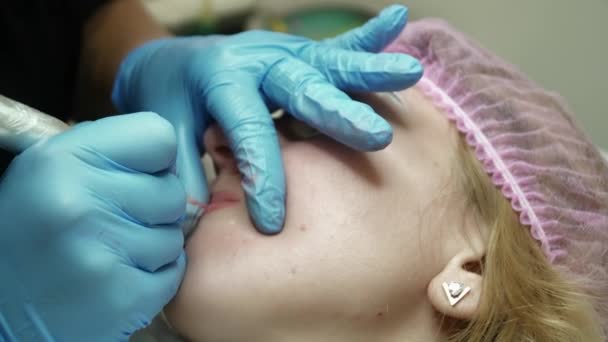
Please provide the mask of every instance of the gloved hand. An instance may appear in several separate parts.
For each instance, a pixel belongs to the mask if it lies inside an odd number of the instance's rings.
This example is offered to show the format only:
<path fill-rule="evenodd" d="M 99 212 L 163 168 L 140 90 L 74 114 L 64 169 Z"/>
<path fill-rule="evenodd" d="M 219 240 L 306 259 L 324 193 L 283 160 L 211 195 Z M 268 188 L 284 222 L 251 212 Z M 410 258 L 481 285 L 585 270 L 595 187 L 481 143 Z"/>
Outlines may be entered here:
<path fill-rule="evenodd" d="M 124 111 L 152 110 L 167 118 L 176 128 L 178 140 L 177 173 L 182 180 L 189 196 L 198 201 L 207 202 L 207 186 L 200 163 L 200 143 L 204 131 L 214 119 L 225 132 L 241 173 L 249 211 L 258 229 L 264 233 L 278 233 L 282 228 L 284 217 L 285 183 L 278 141 L 268 107 L 279 106 L 316 129 L 351 147 L 366 151 L 381 149 L 391 142 L 392 128 L 367 105 L 353 101 L 337 88 L 348 91 L 393 91 L 411 86 L 422 76 L 422 66 L 414 58 L 401 54 L 376 54 L 401 32 L 407 20 L 407 8 L 397 5 L 388 8 L 365 25 L 335 38 L 319 42 L 296 36 L 262 31 L 254 31 L 228 36 L 218 36 L 163 39 L 146 44 L 136 49 L 123 61 L 114 86 L 113 99 L 118 108 Z"/>
<path fill-rule="evenodd" d="M 176 137 L 171 124 L 154 113 L 138 113 L 81 124 L 64 133 L 37 144 L 22 152 L 9 166 L 0 184 L 0 310 L 0 341 L 125 341 L 133 332 L 147 324 L 175 294 L 185 270 L 185 258 L 183 250 L 183 234 L 176 221 L 184 215 L 186 196 L 183 186 L 177 177 L 166 170 L 174 164 L 176 149 Z"/>

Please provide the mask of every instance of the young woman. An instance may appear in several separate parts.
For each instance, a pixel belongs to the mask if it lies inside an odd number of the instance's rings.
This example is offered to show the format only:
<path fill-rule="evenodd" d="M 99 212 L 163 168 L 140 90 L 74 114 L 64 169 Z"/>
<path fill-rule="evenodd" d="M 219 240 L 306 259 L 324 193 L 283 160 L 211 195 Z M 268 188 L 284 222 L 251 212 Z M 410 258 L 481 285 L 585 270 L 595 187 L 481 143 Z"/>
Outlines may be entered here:
<path fill-rule="evenodd" d="M 192 341 L 274 342 L 325 341 L 603 341 L 608 315 L 608 165 L 575 123 L 560 99 L 536 86 L 517 70 L 486 51 L 441 21 L 425 20 L 410 25 L 387 51 L 408 53 L 422 60 L 426 74 L 415 88 L 393 94 L 374 94 L 361 97 L 394 126 L 394 141 L 383 151 L 371 153 L 355 152 L 320 134 L 303 139 L 293 131 L 294 119 L 286 117 L 278 121 L 288 191 L 286 224 L 283 234 L 270 237 L 257 234 L 248 216 L 234 159 L 219 129 L 211 128 L 205 136 L 205 144 L 219 171 L 212 189 L 214 196 L 198 229 L 187 243 L 188 269 L 176 299 L 164 310 L 168 321 L 179 334 Z"/>

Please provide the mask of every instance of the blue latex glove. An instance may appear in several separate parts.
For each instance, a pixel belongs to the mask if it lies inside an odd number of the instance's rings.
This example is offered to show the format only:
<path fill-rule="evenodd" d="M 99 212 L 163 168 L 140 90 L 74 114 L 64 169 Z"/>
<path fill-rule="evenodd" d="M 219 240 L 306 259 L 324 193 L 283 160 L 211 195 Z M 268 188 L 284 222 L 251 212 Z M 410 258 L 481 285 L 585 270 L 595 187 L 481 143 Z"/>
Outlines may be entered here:
<path fill-rule="evenodd" d="M 34 145 L 16 157 L 5 173 L 0 185 L 0 306 L 0 341 L 125 341 L 133 332 L 147 324 L 175 294 L 184 273 L 183 234 L 177 222 L 184 215 L 186 196 L 183 186 L 177 177 L 166 170 L 175 163 L 176 139 L 172 125 L 154 113 L 138 113 L 81 124 L 66 132 Z"/>
<path fill-rule="evenodd" d="M 113 101 L 123 111 L 153 110 L 166 118 L 176 127 L 178 142 L 177 173 L 185 185 L 187 193 L 197 201 L 206 202 L 208 198 L 207 186 L 200 163 L 200 145 L 202 133 L 214 119 L 225 132 L 243 179 L 242 183 L 251 217 L 262 233 L 278 233 L 282 228 L 284 217 L 285 183 L 278 140 L 268 108 L 279 106 L 306 123 L 340 142 L 359 150 L 367 151 L 383 149 L 392 139 L 392 127 L 367 105 L 351 100 L 343 91 L 392 91 L 412 86 L 422 76 L 422 66 L 414 58 L 401 54 L 376 54 L 401 32 L 407 21 L 407 8 L 396 5 L 384 10 L 380 15 L 363 26 L 333 39 L 317 42 L 297 36 L 261 31 L 252 31 L 230 36 L 175 38 L 154 41 L 135 49 L 123 62 L 115 83 Z"/>

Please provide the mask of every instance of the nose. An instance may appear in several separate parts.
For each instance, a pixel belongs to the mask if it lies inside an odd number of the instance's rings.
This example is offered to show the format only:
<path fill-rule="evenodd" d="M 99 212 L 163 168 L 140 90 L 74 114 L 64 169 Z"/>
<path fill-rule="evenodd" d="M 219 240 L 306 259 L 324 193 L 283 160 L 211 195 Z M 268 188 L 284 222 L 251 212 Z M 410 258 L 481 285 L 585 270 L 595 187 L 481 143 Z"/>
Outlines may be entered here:
<path fill-rule="evenodd" d="M 217 171 L 220 171 L 227 168 L 234 169 L 236 165 L 236 162 L 234 158 L 227 139 L 223 132 L 217 124 L 214 124 L 207 129 L 203 138 L 203 143 L 206 151 L 211 156 Z"/>
<path fill-rule="evenodd" d="M 212 124 L 206 131 L 203 138 L 203 143 L 206 151 L 211 157 L 218 172 L 229 167 L 230 170 L 236 170 L 236 162 L 228 141 L 221 128 L 216 124 Z M 280 147 L 285 147 L 289 142 L 284 135 L 282 131 L 282 127 L 279 123 L 276 128 L 277 135 Z M 260 148 L 264 148 L 262 145 Z"/>

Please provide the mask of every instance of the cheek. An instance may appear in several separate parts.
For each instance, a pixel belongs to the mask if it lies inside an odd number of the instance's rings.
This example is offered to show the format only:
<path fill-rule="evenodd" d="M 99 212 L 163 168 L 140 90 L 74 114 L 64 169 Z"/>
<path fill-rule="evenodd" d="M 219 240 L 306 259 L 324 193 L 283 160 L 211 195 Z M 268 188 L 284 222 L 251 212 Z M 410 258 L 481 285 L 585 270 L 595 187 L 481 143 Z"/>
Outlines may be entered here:
<path fill-rule="evenodd" d="M 355 221 L 381 207 L 381 192 L 390 180 L 389 176 L 365 154 L 357 153 L 345 147 L 332 143 L 322 143 L 294 145 L 286 149 L 283 156 L 286 176 L 287 186 L 288 205 L 293 207 L 292 213 L 299 216 L 306 215 L 312 219 L 321 217 L 325 223 L 328 219 Z"/>
<path fill-rule="evenodd" d="M 247 222 L 243 216 L 240 220 L 235 215 L 247 215 L 244 207 L 232 211 L 227 210 L 208 217 L 189 248 L 188 271 L 179 294 L 169 309 L 170 316 L 183 330 L 198 329 L 195 335 L 218 339 L 242 334 L 244 340 L 261 332 L 256 331 L 270 322 L 277 328 L 291 329 L 303 320 L 316 323 L 343 317 L 356 319 L 373 318 L 390 303 L 392 312 L 412 304 L 412 300 L 423 297 L 427 281 L 418 273 L 422 266 L 415 203 L 411 203 L 396 190 L 407 186 L 402 181 L 403 177 L 395 178 L 396 170 L 384 165 L 394 157 L 389 150 L 374 155 L 371 160 L 361 159 L 362 154 L 308 144 L 301 147 L 290 148 L 283 156 L 287 180 L 287 216 L 283 233 L 270 237 L 259 235 L 250 227 L 231 227 L 230 221 Z"/>
<path fill-rule="evenodd" d="M 421 250 L 423 235 L 420 235 L 420 204 L 422 200 L 408 181 L 401 166 L 394 163 L 397 152 L 389 148 L 384 151 L 365 155 L 366 160 L 360 159 L 363 154 L 344 151 L 338 154 L 324 155 L 328 148 L 321 151 L 306 150 L 284 157 L 288 178 L 288 226 L 307 230 L 290 242 L 295 246 L 303 246 L 299 260 L 315 271 L 315 276 L 326 280 L 326 285 L 331 286 L 331 298 L 322 298 L 323 301 L 339 301 L 344 308 L 362 303 L 386 305 L 386 301 L 407 295 L 406 282 L 415 291 L 426 289 L 426 278 L 420 271 L 424 269 Z M 357 298 L 358 294 L 373 293 L 375 298 Z"/>

